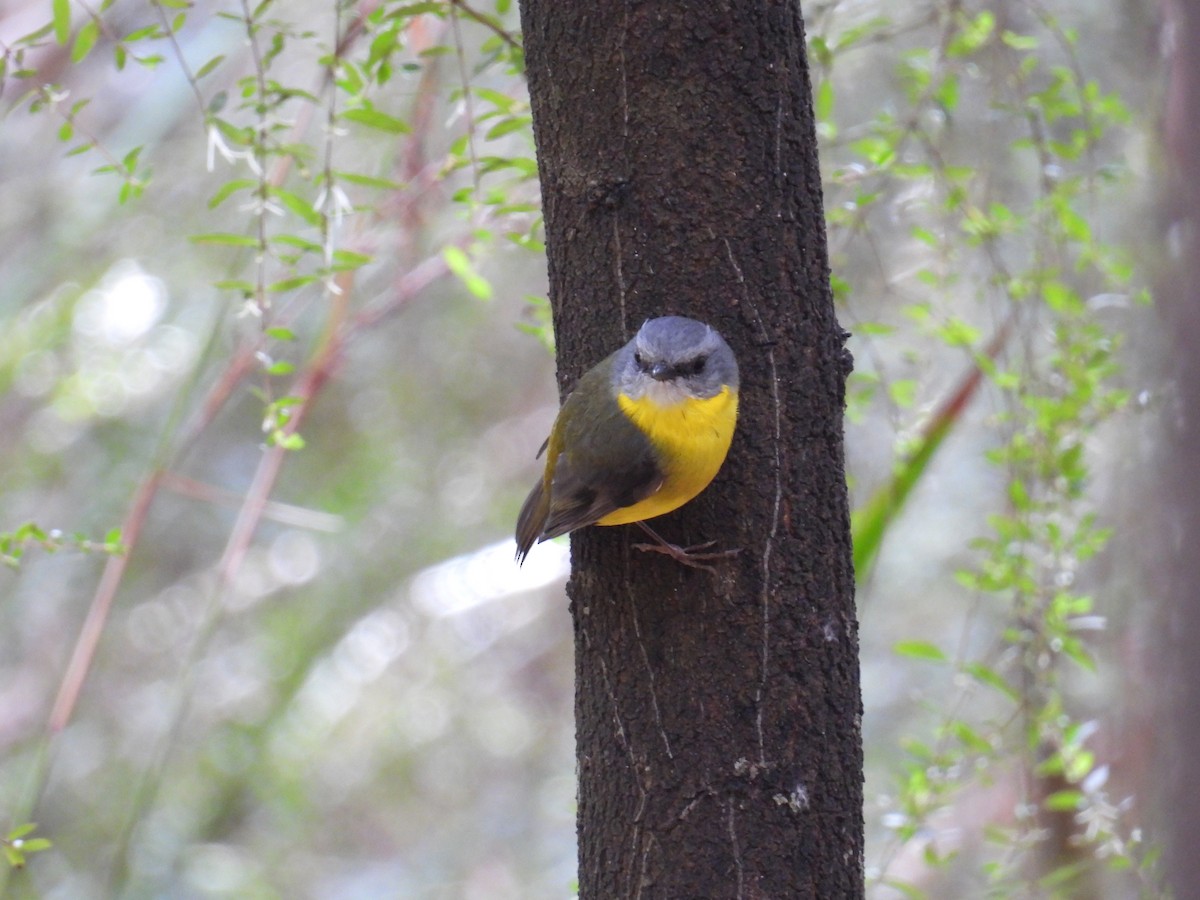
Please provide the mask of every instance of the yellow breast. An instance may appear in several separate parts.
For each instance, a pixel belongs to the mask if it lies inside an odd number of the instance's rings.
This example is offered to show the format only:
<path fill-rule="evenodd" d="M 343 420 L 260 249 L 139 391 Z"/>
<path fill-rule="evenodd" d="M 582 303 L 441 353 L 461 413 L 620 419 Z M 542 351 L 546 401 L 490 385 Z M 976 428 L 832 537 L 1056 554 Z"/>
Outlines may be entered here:
<path fill-rule="evenodd" d="M 661 406 L 648 396 L 636 399 L 623 394 L 618 396 L 619 407 L 645 434 L 657 451 L 666 475 L 663 485 L 657 492 L 634 505 L 616 510 L 598 521 L 599 525 L 619 525 L 652 518 L 675 510 L 699 494 L 714 478 L 724 461 L 732 439 L 737 417 L 737 392 L 726 386 L 714 397 L 707 399 L 690 399 L 668 406 Z"/>

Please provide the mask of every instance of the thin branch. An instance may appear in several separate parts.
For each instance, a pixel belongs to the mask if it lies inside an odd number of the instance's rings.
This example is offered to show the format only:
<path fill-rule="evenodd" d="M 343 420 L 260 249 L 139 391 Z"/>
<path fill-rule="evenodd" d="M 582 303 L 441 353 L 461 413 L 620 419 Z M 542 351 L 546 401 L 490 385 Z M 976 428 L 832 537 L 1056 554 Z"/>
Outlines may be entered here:
<path fill-rule="evenodd" d="M 126 553 L 108 558 L 102 576 L 54 702 L 47 726 L 50 735 L 57 734 L 65 727 L 76 704 L 109 616 L 111 608 L 131 554 L 130 550 L 137 542 L 159 484 L 161 473 L 156 471 L 141 484 L 122 525 L 122 540 L 127 546 Z"/>
<path fill-rule="evenodd" d="M 345 520 L 342 516 L 279 501 L 268 501 L 262 516 L 272 521 L 308 530 L 332 533 L 341 531 L 345 525 Z M 229 508 L 239 508 L 245 501 L 246 495 L 172 472 L 163 472 L 160 481 L 160 487 L 178 495 L 213 505 L 218 505 Z"/>
<path fill-rule="evenodd" d="M 208 110 L 204 98 L 192 69 L 186 60 L 175 33 L 159 0 L 151 0 L 151 4 L 155 10 L 175 55 L 177 61 L 195 97 L 202 117 L 208 121 Z"/>
<path fill-rule="evenodd" d="M 467 69 L 458 13 L 459 6 L 458 2 L 452 2 L 450 8 L 456 55 L 462 87 L 466 127 L 467 147 L 471 166 L 473 190 L 471 210 L 473 224 L 481 197 L 481 174 L 475 144 L 476 128 L 470 79 Z"/>
<path fill-rule="evenodd" d="M 451 0 L 451 7 L 461 12 L 465 17 L 474 21 L 488 29 L 512 49 L 523 52 L 523 46 L 508 31 L 504 29 L 488 16 L 472 8 L 463 0 Z"/>

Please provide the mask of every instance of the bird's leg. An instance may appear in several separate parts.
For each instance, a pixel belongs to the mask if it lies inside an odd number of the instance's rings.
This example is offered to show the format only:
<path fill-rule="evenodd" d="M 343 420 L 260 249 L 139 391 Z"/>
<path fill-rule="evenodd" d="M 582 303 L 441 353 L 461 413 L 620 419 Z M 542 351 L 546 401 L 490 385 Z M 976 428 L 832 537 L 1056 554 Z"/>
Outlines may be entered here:
<path fill-rule="evenodd" d="M 740 552 L 740 548 L 730 550 L 703 552 L 715 544 L 716 540 L 686 547 L 682 547 L 668 542 L 642 520 L 635 523 L 654 540 L 654 544 L 636 543 L 633 547 L 645 552 L 657 552 L 669 556 L 682 565 L 705 570 L 716 575 L 716 569 L 703 561 L 732 557 Z"/>

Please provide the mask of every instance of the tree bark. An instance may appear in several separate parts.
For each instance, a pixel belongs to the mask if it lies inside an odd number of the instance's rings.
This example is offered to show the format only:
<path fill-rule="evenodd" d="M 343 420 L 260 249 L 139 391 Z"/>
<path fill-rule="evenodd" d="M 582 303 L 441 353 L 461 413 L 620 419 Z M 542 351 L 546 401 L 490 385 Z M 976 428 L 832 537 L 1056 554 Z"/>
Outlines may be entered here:
<path fill-rule="evenodd" d="M 851 898 L 863 895 L 861 706 L 842 421 L 847 356 L 832 305 L 809 79 L 800 11 L 795 2 L 522 0 L 521 12 L 543 195 L 560 386 L 567 391 L 583 371 L 630 338 L 646 318 L 666 314 L 692 315 L 717 327 L 738 354 L 742 376 L 740 425 L 726 466 L 708 491 L 678 512 L 654 522 L 666 539 L 685 545 L 712 539 L 742 552 L 712 575 L 630 547 L 644 538 L 634 527 L 587 528 L 573 536 L 569 592 L 576 633 L 579 877 L 581 898 Z"/>
<path fill-rule="evenodd" d="M 1200 98 L 1200 0 L 1176 0 L 1165 5 L 1175 35 L 1169 62 L 1163 124 L 1169 167 L 1166 180 L 1163 233 L 1176 232 L 1180 249 L 1159 279 L 1155 292 L 1171 341 L 1171 373 L 1173 382 L 1165 423 L 1165 461 L 1162 467 L 1158 525 L 1165 590 L 1166 626 L 1162 639 L 1169 657 L 1169 681 L 1159 695 L 1165 733 L 1171 736 L 1163 755 L 1162 794 L 1168 828 L 1165 858 L 1168 878 L 1179 900 L 1200 897 L 1200 807 L 1193 801 L 1200 789 L 1200 770 L 1195 762 L 1200 739 L 1200 556 L 1195 551 L 1200 528 L 1200 480 L 1197 476 L 1197 449 L 1200 445 L 1200 301 L 1196 287 L 1200 279 L 1200 119 L 1195 115 Z"/>

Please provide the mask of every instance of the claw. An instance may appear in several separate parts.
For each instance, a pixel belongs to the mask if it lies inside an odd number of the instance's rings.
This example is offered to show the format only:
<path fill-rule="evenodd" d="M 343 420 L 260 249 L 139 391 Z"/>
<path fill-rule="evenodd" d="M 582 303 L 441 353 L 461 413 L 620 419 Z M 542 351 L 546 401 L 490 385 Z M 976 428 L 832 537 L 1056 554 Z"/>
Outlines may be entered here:
<path fill-rule="evenodd" d="M 740 548 L 718 551 L 702 552 L 716 544 L 715 540 L 682 548 L 665 540 L 644 522 L 640 521 L 636 523 L 655 540 L 654 544 L 640 543 L 631 545 L 636 549 L 646 552 L 655 552 L 667 555 L 682 565 L 707 571 L 715 575 L 717 571 L 715 567 L 706 564 L 703 560 L 714 560 L 732 557 L 741 552 Z"/>

